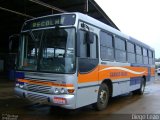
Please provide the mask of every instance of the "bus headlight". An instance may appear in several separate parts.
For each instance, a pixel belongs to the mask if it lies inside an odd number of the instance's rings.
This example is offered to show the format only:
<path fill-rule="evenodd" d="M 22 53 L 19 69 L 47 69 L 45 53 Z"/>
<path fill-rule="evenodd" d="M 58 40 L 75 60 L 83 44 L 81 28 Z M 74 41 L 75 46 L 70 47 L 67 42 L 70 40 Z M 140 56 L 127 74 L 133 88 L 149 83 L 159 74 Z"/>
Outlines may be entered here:
<path fill-rule="evenodd" d="M 21 85 L 18 83 L 17 82 L 15 86 L 18 87 Z"/>
<path fill-rule="evenodd" d="M 23 82 L 16 82 L 15 86 L 19 88 L 24 89 L 25 85 Z"/>
<path fill-rule="evenodd" d="M 59 89 L 57 88 L 55 88 L 54 91 L 55 94 L 58 94 L 59 93 Z"/>
<path fill-rule="evenodd" d="M 24 85 L 19 85 L 19 86 L 21 89 L 24 88 Z"/>
<path fill-rule="evenodd" d="M 53 91 L 54 94 L 67 94 L 67 89 L 63 88 L 55 88 Z"/>
<path fill-rule="evenodd" d="M 61 88 L 60 91 L 61 94 L 63 94 L 67 91 L 63 88 Z"/>

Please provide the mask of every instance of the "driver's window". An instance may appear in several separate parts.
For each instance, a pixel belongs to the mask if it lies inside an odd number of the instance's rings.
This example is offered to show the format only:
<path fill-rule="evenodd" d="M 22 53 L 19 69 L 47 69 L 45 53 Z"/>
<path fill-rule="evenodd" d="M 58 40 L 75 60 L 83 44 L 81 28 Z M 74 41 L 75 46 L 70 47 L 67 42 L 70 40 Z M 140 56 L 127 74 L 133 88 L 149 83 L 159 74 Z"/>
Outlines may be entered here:
<path fill-rule="evenodd" d="M 94 40 L 94 42 L 90 44 L 86 43 L 85 37 L 86 39 L 85 34 L 86 36 L 86 31 L 80 30 L 80 57 L 83 58 L 98 58 L 98 54 L 97 43 L 97 37 L 95 33 L 94 38 L 93 42 Z"/>

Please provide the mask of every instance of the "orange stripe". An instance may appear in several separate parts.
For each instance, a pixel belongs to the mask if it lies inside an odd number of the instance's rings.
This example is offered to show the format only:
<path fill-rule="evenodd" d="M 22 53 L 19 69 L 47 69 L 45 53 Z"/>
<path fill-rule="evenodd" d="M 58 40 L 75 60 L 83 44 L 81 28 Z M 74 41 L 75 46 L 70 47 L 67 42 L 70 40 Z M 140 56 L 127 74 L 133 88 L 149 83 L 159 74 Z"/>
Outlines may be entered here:
<path fill-rule="evenodd" d="M 104 80 L 106 78 L 113 80 L 127 78 L 135 77 L 139 77 L 144 75 L 147 76 L 148 74 L 148 68 L 142 67 L 137 67 L 123 66 L 124 67 L 120 66 L 123 68 L 125 68 L 132 71 L 139 72 L 145 72 L 142 74 L 135 74 L 128 71 L 126 71 L 118 69 L 113 69 L 105 71 L 105 70 L 101 72 L 100 71 L 99 77 L 100 80 Z M 101 65 L 100 68 L 100 70 L 105 69 L 103 68 L 113 67 L 111 66 L 105 66 Z"/>
<path fill-rule="evenodd" d="M 32 84 L 43 85 L 47 86 L 51 86 L 64 87 L 74 87 L 73 84 L 60 84 L 52 82 L 41 81 L 35 80 L 30 80 L 22 79 L 18 79 L 19 82 L 22 82 Z"/>
<path fill-rule="evenodd" d="M 78 76 L 78 83 L 93 82 L 95 82 L 99 80 L 103 80 L 107 78 L 108 79 L 114 80 L 128 78 L 135 77 L 139 77 L 144 76 L 142 75 L 148 76 L 148 68 L 144 67 L 138 67 L 124 66 L 120 66 L 120 67 L 133 71 L 140 73 L 141 74 L 135 74 L 134 72 L 126 71 L 119 69 L 113 69 L 103 70 L 103 69 L 111 67 L 114 67 L 112 66 L 99 65 L 96 69 L 88 73 L 84 74 L 79 73 Z M 152 71 L 153 73 L 153 70 Z"/>
<path fill-rule="evenodd" d="M 155 76 L 155 68 L 151 68 L 151 76 Z"/>
<path fill-rule="evenodd" d="M 98 72 L 99 68 L 97 66 L 93 71 L 88 73 L 84 74 L 79 73 L 78 76 L 78 83 L 91 82 L 99 81 L 98 80 Z"/>

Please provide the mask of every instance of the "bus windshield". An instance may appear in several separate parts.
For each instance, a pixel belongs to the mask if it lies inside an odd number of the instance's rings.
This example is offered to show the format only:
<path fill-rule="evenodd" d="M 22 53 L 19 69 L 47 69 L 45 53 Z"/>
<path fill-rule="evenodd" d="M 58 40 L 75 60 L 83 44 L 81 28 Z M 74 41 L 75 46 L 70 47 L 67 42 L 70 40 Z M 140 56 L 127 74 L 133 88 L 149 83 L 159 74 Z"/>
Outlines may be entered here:
<path fill-rule="evenodd" d="M 75 71 L 75 29 L 73 28 L 53 28 L 51 29 L 47 29 L 35 30 L 22 33 L 19 53 L 20 53 L 19 57 L 18 70 L 37 71 L 49 72 L 62 73 L 74 73 Z"/>

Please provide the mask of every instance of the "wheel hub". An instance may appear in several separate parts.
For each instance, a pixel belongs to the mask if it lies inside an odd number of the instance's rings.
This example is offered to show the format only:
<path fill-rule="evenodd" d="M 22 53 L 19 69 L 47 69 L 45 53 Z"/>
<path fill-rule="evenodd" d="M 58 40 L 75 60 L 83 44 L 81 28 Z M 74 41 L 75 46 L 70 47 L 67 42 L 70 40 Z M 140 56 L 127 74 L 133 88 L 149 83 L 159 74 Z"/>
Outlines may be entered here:
<path fill-rule="evenodd" d="M 103 89 L 100 93 L 100 101 L 103 105 L 106 101 L 107 97 L 107 92 L 104 90 Z"/>

